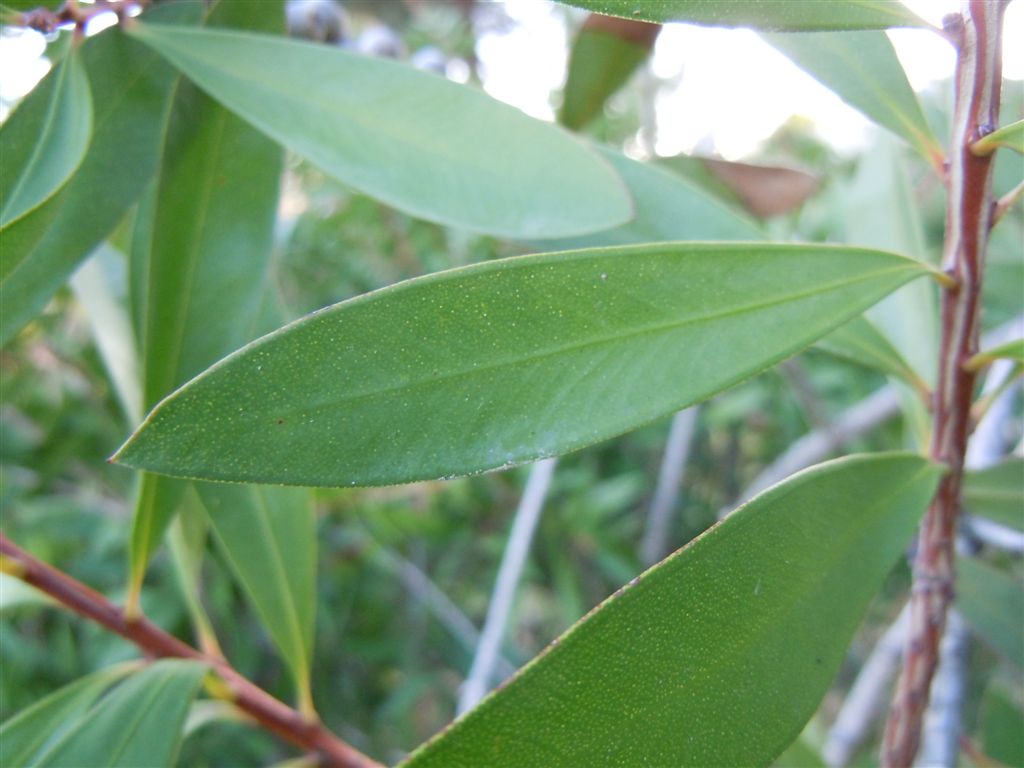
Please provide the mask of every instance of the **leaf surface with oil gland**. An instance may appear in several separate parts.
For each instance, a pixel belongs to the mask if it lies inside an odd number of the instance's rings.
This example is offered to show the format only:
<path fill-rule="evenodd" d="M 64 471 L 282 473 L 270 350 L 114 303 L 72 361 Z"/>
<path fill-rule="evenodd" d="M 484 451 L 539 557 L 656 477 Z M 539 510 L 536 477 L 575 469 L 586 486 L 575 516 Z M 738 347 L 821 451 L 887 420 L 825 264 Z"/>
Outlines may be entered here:
<path fill-rule="evenodd" d="M 723 766 L 767 765 L 797 737 L 832 682 L 865 609 L 905 547 L 937 483 L 941 468 L 911 454 L 875 454 L 849 457 L 818 466 L 794 476 L 762 494 L 608 599 L 523 669 L 512 681 L 409 758 L 407 768 L 542 765 L 600 765 Z"/>
<path fill-rule="evenodd" d="M 159 404 L 115 458 L 131 466 L 193 478 L 318 486 L 381 485 L 479 472 L 564 453 L 616 435 L 722 391 L 804 347 L 927 269 L 914 261 L 885 252 L 817 245 L 665 243 L 515 257 L 409 280 L 317 312 L 263 338 L 218 363 Z"/>

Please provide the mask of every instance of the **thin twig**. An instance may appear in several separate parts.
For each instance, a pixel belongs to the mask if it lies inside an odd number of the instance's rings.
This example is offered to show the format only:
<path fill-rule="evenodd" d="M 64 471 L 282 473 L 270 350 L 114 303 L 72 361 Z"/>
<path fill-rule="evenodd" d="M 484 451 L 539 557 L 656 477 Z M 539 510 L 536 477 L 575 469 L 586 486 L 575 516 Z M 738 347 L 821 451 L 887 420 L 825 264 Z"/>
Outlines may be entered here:
<path fill-rule="evenodd" d="M 496 662 L 521 575 L 556 464 L 556 457 L 539 461 L 532 466 L 524 492 L 517 510 L 502 559 L 479 644 L 468 676 L 461 690 L 457 710 L 460 715 L 475 706 L 489 690 Z"/>
<path fill-rule="evenodd" d="M 643 564 L 649 566 L 659 562 L 668 552 L 669 532 L 673 512 L 676 507 L 695 430 L 699 408 L 695 406 L 678 412 L 673 419 L 663 455 L 655 490 L 646 520 L 646 524 L 640 547 L 640 553 Z"/>
<path fill-rule="evenodd" d="M 922 523 L 914 565 L 910 628 L 902 673 L 887 725 L 881 759 L 886 768 L 911 766 L 919 746 L 922 720 L 938 659 L 939 646 L 954 588 L 954 542 L 961 501 L 961 488 L 975 375 L 963 365 L 977 351 L 981 281 L 993 209 L 991 195 L 991 157 L 975 157 L 969 147 L 988 126 L 997 124 L 1001 78 L 1001 37 L 1004 2 L 969 0 L 963 4 L 957 49 L 956 89 L 943 267 L 960 285 L 943 291 L 941 312 L 942 330 L 938 381 L 934 398 L 934 423 L 930 457 L 948 467 Z"/>
<path fill-rule="evenodd" d="M 4 558 L 4 570 L 53 598 L 60 604 L 131 642 L 147 655 L 160 658 L 178 658 L 191 659 L 205 663 L 221 678 L 226 686 L 229 700 L 263 728 L 304 749 L 318 754 L 323 765 L 333 768 L 381 768 L 379 764 L 335 736 L 319 722 L 310 720 L 250 682 L 224 660 L 206 655 L 164 631 L 144 618 L 127 621 L 122 609 L 97 592 L 66 574 L 37 559 L 0 534 L 0 553 Z"/>

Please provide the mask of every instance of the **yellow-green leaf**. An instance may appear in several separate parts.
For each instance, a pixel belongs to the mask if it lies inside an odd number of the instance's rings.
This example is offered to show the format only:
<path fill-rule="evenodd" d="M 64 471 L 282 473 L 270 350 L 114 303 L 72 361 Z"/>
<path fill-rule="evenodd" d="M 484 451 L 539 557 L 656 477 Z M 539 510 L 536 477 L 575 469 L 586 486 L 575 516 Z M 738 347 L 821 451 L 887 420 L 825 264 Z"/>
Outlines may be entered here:
<path fill-rule="evenodd" d="M 983 155 L 990 154 L 1000 147 L 1004 147 L 1012 149 L 1019 153 L 1024 154 L 1024 119 L 1005 126 L 985 136 L 970 146 L 974 154 Z"/>

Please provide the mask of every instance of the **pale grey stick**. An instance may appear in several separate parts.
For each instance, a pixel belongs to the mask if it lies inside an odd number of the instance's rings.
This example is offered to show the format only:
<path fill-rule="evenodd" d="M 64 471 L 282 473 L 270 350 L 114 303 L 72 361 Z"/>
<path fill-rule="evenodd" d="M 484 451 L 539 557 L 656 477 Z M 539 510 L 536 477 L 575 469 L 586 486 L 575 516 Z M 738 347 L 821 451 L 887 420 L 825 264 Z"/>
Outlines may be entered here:
<path fill-rule="evenodd" d="M 501 562 L 485 622 L 470 671 L 461 689 L 457 710 L 460 715 L 475 706 L 490 689 L 497 659 L 522 572 L 558 458 L 548 458 L 535 463 L 531 468 L 527 484 L 517 510 Z"/>
<path fill-rule="evenodd" d="M 646 567 L 661 561 L 668 552 L 669 533 L 673 512 L 676 507 L 696 426 L 699 407 L 694 406 L 675 413 L 663 455 L 655 490 L 650 506 L 640 547 L 641 560 Z"/>
<path fill-rule="evenodd" d="M 444 628 L 469 651 L 474 651 L 479 641 L 480 633 L 473 623 L 458 606 L 423 570 L 407 559 L 389 550 L 379 549 L 375 555 L 377 560 L 394 573 L 409 593 L 416 599 L 422 602 Z M 504 678 L 514 673 L 517 668 L 500 654 L 495 662 L 496 673 Z"/>
<path fill-rule="evenodd" d="M 860 671 L 827 735 L 822 754 L 827 765 L 833 768 L 843 768 L 848 765 L 867 736 L 873 724 L 888 703 L 892 683 L 897 673 L 902 656 L 905 637 L 909 624 L 909 609 L 905 604 L 896 620 L 889 626 L 868 657 Z"/>

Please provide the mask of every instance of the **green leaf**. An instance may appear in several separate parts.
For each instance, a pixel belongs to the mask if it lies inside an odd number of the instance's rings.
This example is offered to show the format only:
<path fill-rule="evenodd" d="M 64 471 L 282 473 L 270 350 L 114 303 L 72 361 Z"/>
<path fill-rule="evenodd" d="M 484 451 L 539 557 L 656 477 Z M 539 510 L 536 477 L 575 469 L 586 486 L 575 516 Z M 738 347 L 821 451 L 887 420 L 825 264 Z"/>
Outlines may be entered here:
<path fill-rule="evenodd" d="M 112 28 L 83 42 L 81 56 L 91 82 L 94 110 L 94 132 L 89 148 L 78 170 L 57 194 L 5 229 L 0 258 L 0 343 L 4 343 L 41 310 L 82 258 L 92 251 L 112 230 L 138 198 L 156 167 L 173 84 L 176 80 L 174 70 L 149 50 L 126 37 L 119 28 Z M 200 18 L 202 3 L 178 2 L 163 4 L 147 13 L 147 17 L 170 19 L 182 24 Z"/>
<path fill-rule="evenodd" d="M 627 186 L 636 204 L 636 214 L 633 220 L 619 227 L 580 237 L 541 242 L 545 249 L 568 249 L 685 240 L 763 240 L 764 234 L 749 217 L 689 181 L 654 165 L 633 160 L 610 148 L 598 146 L 598 150 L 611 164 Z"/>
<path fill-rule="evenodd" d="M 715 26 L 747 26 L 762 30 L 791 31 L 881 29 L 892 27 L 929 27 L 927 23 L 896 0 L 831 0 L 827 2 L 808 2 L 804 0 L 729 0 L 725 2 L 712 2 L 708 0 L 560 0 L 566 4 L 605 14 L 654 22 L 680 21 Z"/>
<path fill-rule="evenodd" d="M 1020 702 L 1021 694 L 1018 686 L 1013 686 L 998 678 L 989 682 L 982 699 L 980 719 L 983 751 L 989 757 L 1006 766 L 1015 766 L 1024 765 L 1024 730 L 1021 726 L 1024 716 Z"/>
<path fill-rule="evenodd" d="M 970 513 L 980 515 L 1024 532 L 1024 458 L 1012 458 L 986 469 L 965 472 L 963 492 L 964 506 Z"/>
<path fill-rule="evenodd" d="M 562 105 L 559 115 L 560 122 L 571 130 L 579 130 L 599 114 L 608 98 L 627 82 L 632 74 L 649 56 L 660 27 L 643 22 L 630 21 L 592 14 L 583 25 L 572 47 Z"/>
<path fill-rule="evenodd" d="M 51 694 L 10 718 L 0 726 L 0 766 L 30 766 L 39 764 L 40 759 L 72 730 L 81 724 L 85 715 L 102 694 L 130 671 L 130 667 L 124 665 L 99 671 L 79 679 Z"/>
<path fill-rule="evenodd" d="M 892 344 L 870 321 L 862 316 L 856 318 L 840 327 L 817 343 L 817 347 L 833 355 L 905 380 L 920 392 L 925 393 L 929 391 L 928 386 L 920 377 Z"/>
<path fill-rule="evenodd" d="M 197 483 L 196 488 L 206 510 L 217 542 L 231 569 L 291 670 L 299 695 L 300 708 L 305 712 L 313 713 L 309 676 L 313 650 L 316 596 L 316 521 L 310 493 L 305 489 L 243 486 Z"/>
<path fill-rule="evenodd" d="M 473 230 L 523 238 L 568 236 L 604 229 L 627 221 L 632 214 L 631 200 L 614 172 L 581 143 L 558 128 L 526 116 L 480 92 L 393 61 L 366 57 L 331 47 L 254 34 L 139 24 L 132 33 L 167 57 L 202 88 L 264 132 L 347 184 L 413 215 Z"/>
<path fill-rule="evenodd" d="M 990 154 L 1000 147 L 1004 147 L 1012 149 L 1019 153 L 1024 154 L 1024 120 L 1020 120 L 999 129 L 985 136 L 970 146 L 974 154 L 983 155 Z"/>
<path fill-rule="evenodd" d="M 174 765 L 180 743 L 183 723 L 206 671 L 205 665 L 194 661 L 163 660 L 154 663 L 129 678 L 101 700 L 50 750 L 33 765 L 55 768 L 72 765 L 78 768 L 169 768 Z"/>
<path fill-rule="evenodd" d="M 812 245 L 664 243 L 537 255 L 494 261 L 407 281 L 316 312 L 246 347 L 210 369 L 158 405 L 115 458 L 131 466 L 196 478 L 306 485 L 378 485 L 478 472 L 564 453 L 613 436 L 701 400 L 748 377 L 805 346 L 905 282 L 927 272 L 920 264 L 885 252 Z"/>
<path fill-rule="evenodd" d="M 847 457 L 802 472 L 759 496 L 615 594 L 524 668 L 509 684 L 411 756 L 408 766 L 616 765 L 735 766 L 768 764 L 796 738 L 832 682 L 863 612 L 906 545 L 937 482 L 941 469 L 909 453 Z"/>
<path fill-rule="evenodd" d="M 78 54 L 78 47 L 74 46 L 71 51 L 40 85 L 40 93 L 26 100 L 0 130 L 0 154 L 5 160 L 0 166 L 0 236 L 6 227 L 43 203 L 55 194 L 80 165 L 85 155 L 92 132 L 92 104 L 89 83 Z"/>
<path fill-rule="evenodd" d="M 956 586 L 957 608 L 974 630 L 986 644 L 1020 669 L 1024 669 L 1024 589 L 1017 579 L 979 560 L 972 558 L 958 558 Z"/>
<path fill-rule="evenodd" d="M 178 386 L 232 350 L 254 338 L 270 270 L 274 222 L 283 163 L 281 148 L 191 84 L 184 81 L 178 88 L 170 115 L 154 196 L 139 210 L 132 263 L 132 284 L 142 295 L 136 298 L 143 335 L 143 393 L 147 410 Z M 131 544 L 131 595 L 137 595 L 147 562 L 159 544 L 182 498 L 183 488 L 164 479 L 145 477 L 134 517 Z M 215 7 L 206 23 L 283 28 L 282 4 L 221 2 Z"/>
<path fill-rule="evenodd" d="M 855 32 L 808 34 L 763 34 L 764 39 L 783 53 L 814 78 L 833 91 L 844 101 L 875 122 L 906 140 L 936 168 L 942 168 L 944 154 L 941 146 L 930 130 L 920 105 L 888 37 L 882 31 L 861 31 Z M 824 9 L 832 9 L 833 3 L 821 4 Z"/>

